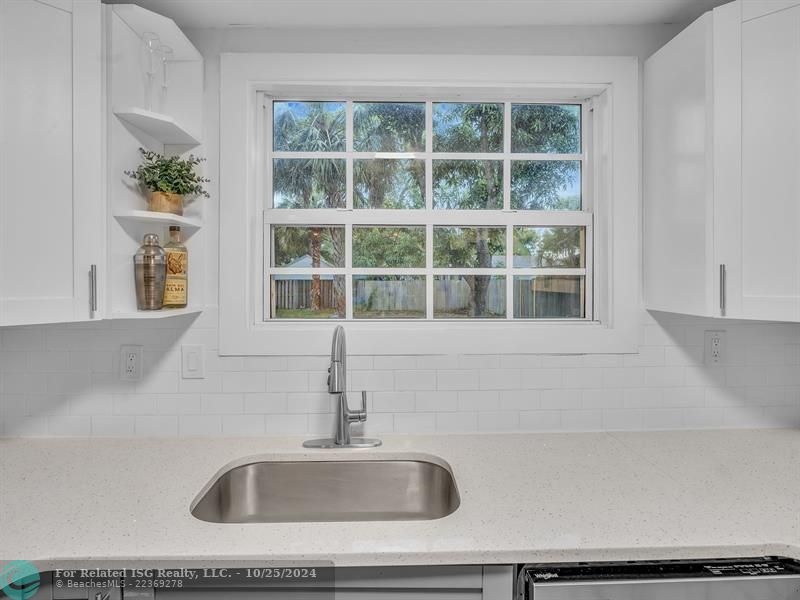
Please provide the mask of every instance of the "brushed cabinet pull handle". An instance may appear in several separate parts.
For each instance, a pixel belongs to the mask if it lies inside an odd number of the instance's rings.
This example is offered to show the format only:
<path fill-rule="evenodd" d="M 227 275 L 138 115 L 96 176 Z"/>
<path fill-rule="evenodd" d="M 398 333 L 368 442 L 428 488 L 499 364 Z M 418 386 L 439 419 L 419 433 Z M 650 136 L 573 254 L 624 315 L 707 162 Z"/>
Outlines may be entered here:
<path fill-rule="evenodd" d="M 93 263 L 90 267 L 90 309 L 92 313 L 96 312 L 98 308 L 97 285 L 97 266 Z"/>
<path fill-rule="evenodd" d="M 720 312 L 721 316 L 726 316 L 726 264 L 720 264 L 719 278 L 720 284 Z"/>

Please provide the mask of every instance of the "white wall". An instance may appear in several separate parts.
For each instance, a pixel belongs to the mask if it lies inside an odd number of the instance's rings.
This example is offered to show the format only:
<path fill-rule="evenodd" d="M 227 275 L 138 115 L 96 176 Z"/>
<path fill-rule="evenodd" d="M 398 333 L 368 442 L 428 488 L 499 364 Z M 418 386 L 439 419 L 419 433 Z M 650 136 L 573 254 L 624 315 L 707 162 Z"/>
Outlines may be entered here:
<path fill-rule="evenodd" d="M 370 415 L 367 432 L 498 431 L 705 428 L 761 426 L 800 426 L 800 325 L 721 322 L 662 314 L 644 314 L 639 355 L 551 356 L 448 356 L 350 357 L 352 387 L 370 390 Z M 334 409 L 325 391 L 327 357 L 217 357 L 217 312 L 212 308 L 195 321 L 188 317 L 145 322 L 120 322 L 0 329 L 0 431 L 6 435 L 188 435 L 206 434 L 329 433 Z M 219 51 L 445 52 L 449 53 L 623 55 L 648 56 L 678 30 L 673 26 L 646 27 L 556 28 L 511 28 L 478 30 L 346 31 L 205 30 L 188 32 L 206 58 L 206 133 L 212 194 L 210 228 L 216 227 Z M 138 384 L 122 383 L 117 376 L 120 344 L 144 345 L 146 374 Z M 206 380 L 181 380 L 179 373 L 181 343 L 202 343 L 207 349 Z M 708 369 L 701 362 L 704 329 L 727 329 L 727 365 Z M 207 298 L 217 298 L 217 268 L 211 260 Z"/>

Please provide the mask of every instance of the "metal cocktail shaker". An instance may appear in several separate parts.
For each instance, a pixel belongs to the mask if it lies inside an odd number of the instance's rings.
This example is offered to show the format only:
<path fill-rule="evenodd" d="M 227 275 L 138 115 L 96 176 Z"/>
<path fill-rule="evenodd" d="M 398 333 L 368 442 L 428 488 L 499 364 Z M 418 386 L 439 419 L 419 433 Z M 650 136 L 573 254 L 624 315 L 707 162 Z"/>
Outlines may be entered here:
<path fill-rule="evenodd" d="M 166 254 L 159 244 L 158 234 L 145 234 L 143 243 L 134 256 L 134 269 L 137 305 L 138 310 L 158 310 L 162 308 L 166 276 Z"/>

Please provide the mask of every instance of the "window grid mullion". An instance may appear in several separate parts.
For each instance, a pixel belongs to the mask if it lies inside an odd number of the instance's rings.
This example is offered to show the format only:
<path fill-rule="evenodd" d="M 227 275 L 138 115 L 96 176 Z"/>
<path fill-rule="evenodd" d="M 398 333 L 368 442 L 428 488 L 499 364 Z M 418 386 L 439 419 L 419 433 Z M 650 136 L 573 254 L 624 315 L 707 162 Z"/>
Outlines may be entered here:
<path fill-rule="evenodd" d="M 513 279 L 514 274 L 513 263 L 514 258 L 513 237 L 513 223 L 506 226 L 506 311 L 506 319 L 513 319 L 514 298 L 513 297 L 514 292 Z"/>
<path fill-rule="evenodd" d="M 506 157 L 524 161 L 581 161 L 585 158 L 583 154 L 529 153 L 515 153 L 511 155 L 504 152 L 492 152 L 488 153 L 472 152 L 359 152 L 342 151 L 320 152 L 280 151 L 271 152 L 273 159 L 303 159 L 307 158 L 328 159 L 404 159 L 425 160 L 432 158 L 447 160 L 502 160 Z"/>
<path fill-rule="evenodd" d="M 434 301 L 434 289 L 433 266 L 433 256 L 434 252 L 433 243 L 433 224 L 430 223 L 426 225 L 426 315 L 428 319 L 433 319 Z"/>
<path fill-rule="evenodd" d="M 353 317 L 353 296 L 354 284 L 352 275 L 353 271 L 352 265 L 353 259 L 352 253 L 353 228 L 353 224 L 346 224 L 345 229 L 345 293 L 346 311 L 345 318 L 350 321 Z"/>
<path fill-rule="evenodd" d="M 426 211 L 431 211 L 433 207 L 433 189 L 432 156 L 433 146 L 432 142 L 433 130 L 433 102 L 429 100 L 426 104 L 425 119 L 425 145 L 426 149 L 425 166 L 425 199 Z M 432 274 L 433 262 L 433 224 L 429 222 L 426 225 L 426 276 L 425 280 L 426 298 L 426 318 L 430 320 L 434 319 L 434 278 Z"/>
<path fill-rule="evenodd" d="M 504 211 L 511 211 L 511 143 L 512 123 L 511 102 L 504 102 L 503 135 L 503 150 L 504 154 L 503 203 Z M 506 319 L 514 319 L 513 305 L 514 301 L 513 294 L 513 259 L 514 255 L 513 242 L 513 223 L 506 224 L 506 281 Z"/>
<path fill-rule="evenodd" d="M 352 211 L 331 209 L 267 209 L 264 216 L 265 223 L 273 225 L 337 225 L 342 226 L 346 224 L 367 225 L 395 225 L 422 226 L 431 223 L 435 225 L 454 226 L 493 226 L 502 227 L 507 225 L 553 227 L 588 226 L 592 224 L 591 213 L 580 211 L 538 211 L 464 210 L 460 211 L 442 210 L 356 210 Z"/>
<path fill-rule="evenodd" d="M 346 108 L 345 134 L 346 148 L 346 208 L 352 210 L 354 206 L 354 195 L 353 160 L 352 156 L 354 127 L 353 124 L 353 101 L 346 101 Z"/>

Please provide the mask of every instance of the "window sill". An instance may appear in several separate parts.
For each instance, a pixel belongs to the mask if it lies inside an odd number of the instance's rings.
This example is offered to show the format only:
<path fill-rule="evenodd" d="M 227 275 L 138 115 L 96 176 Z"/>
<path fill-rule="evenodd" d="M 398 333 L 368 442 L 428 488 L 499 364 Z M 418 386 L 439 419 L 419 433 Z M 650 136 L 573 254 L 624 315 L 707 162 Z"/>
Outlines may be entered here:
<path fill-rule="evenodd" d="M 330 336 L 335 326 L 342 324 L 348 333 L 348 352 L 355 354 L 386 355 L 471 354 L 569 354 L 632 353 L 637 351 L 637 326 L 631 322 L 624 328 L 609 328 L 598 322 L 584 321 L 550 321 L 546 322 L 516 321 L 489 322 L 423 321 L 331 321 L 304 322 L 296 321 L 269 322 L 253 326 L 251 331 L 257 335 L 247 336 L 233 345 L 231 354 L 259 355 L 323 355 L 329 352 Z M 220 350 L 224 355 L 228 349 L 224 343 Z"/>

